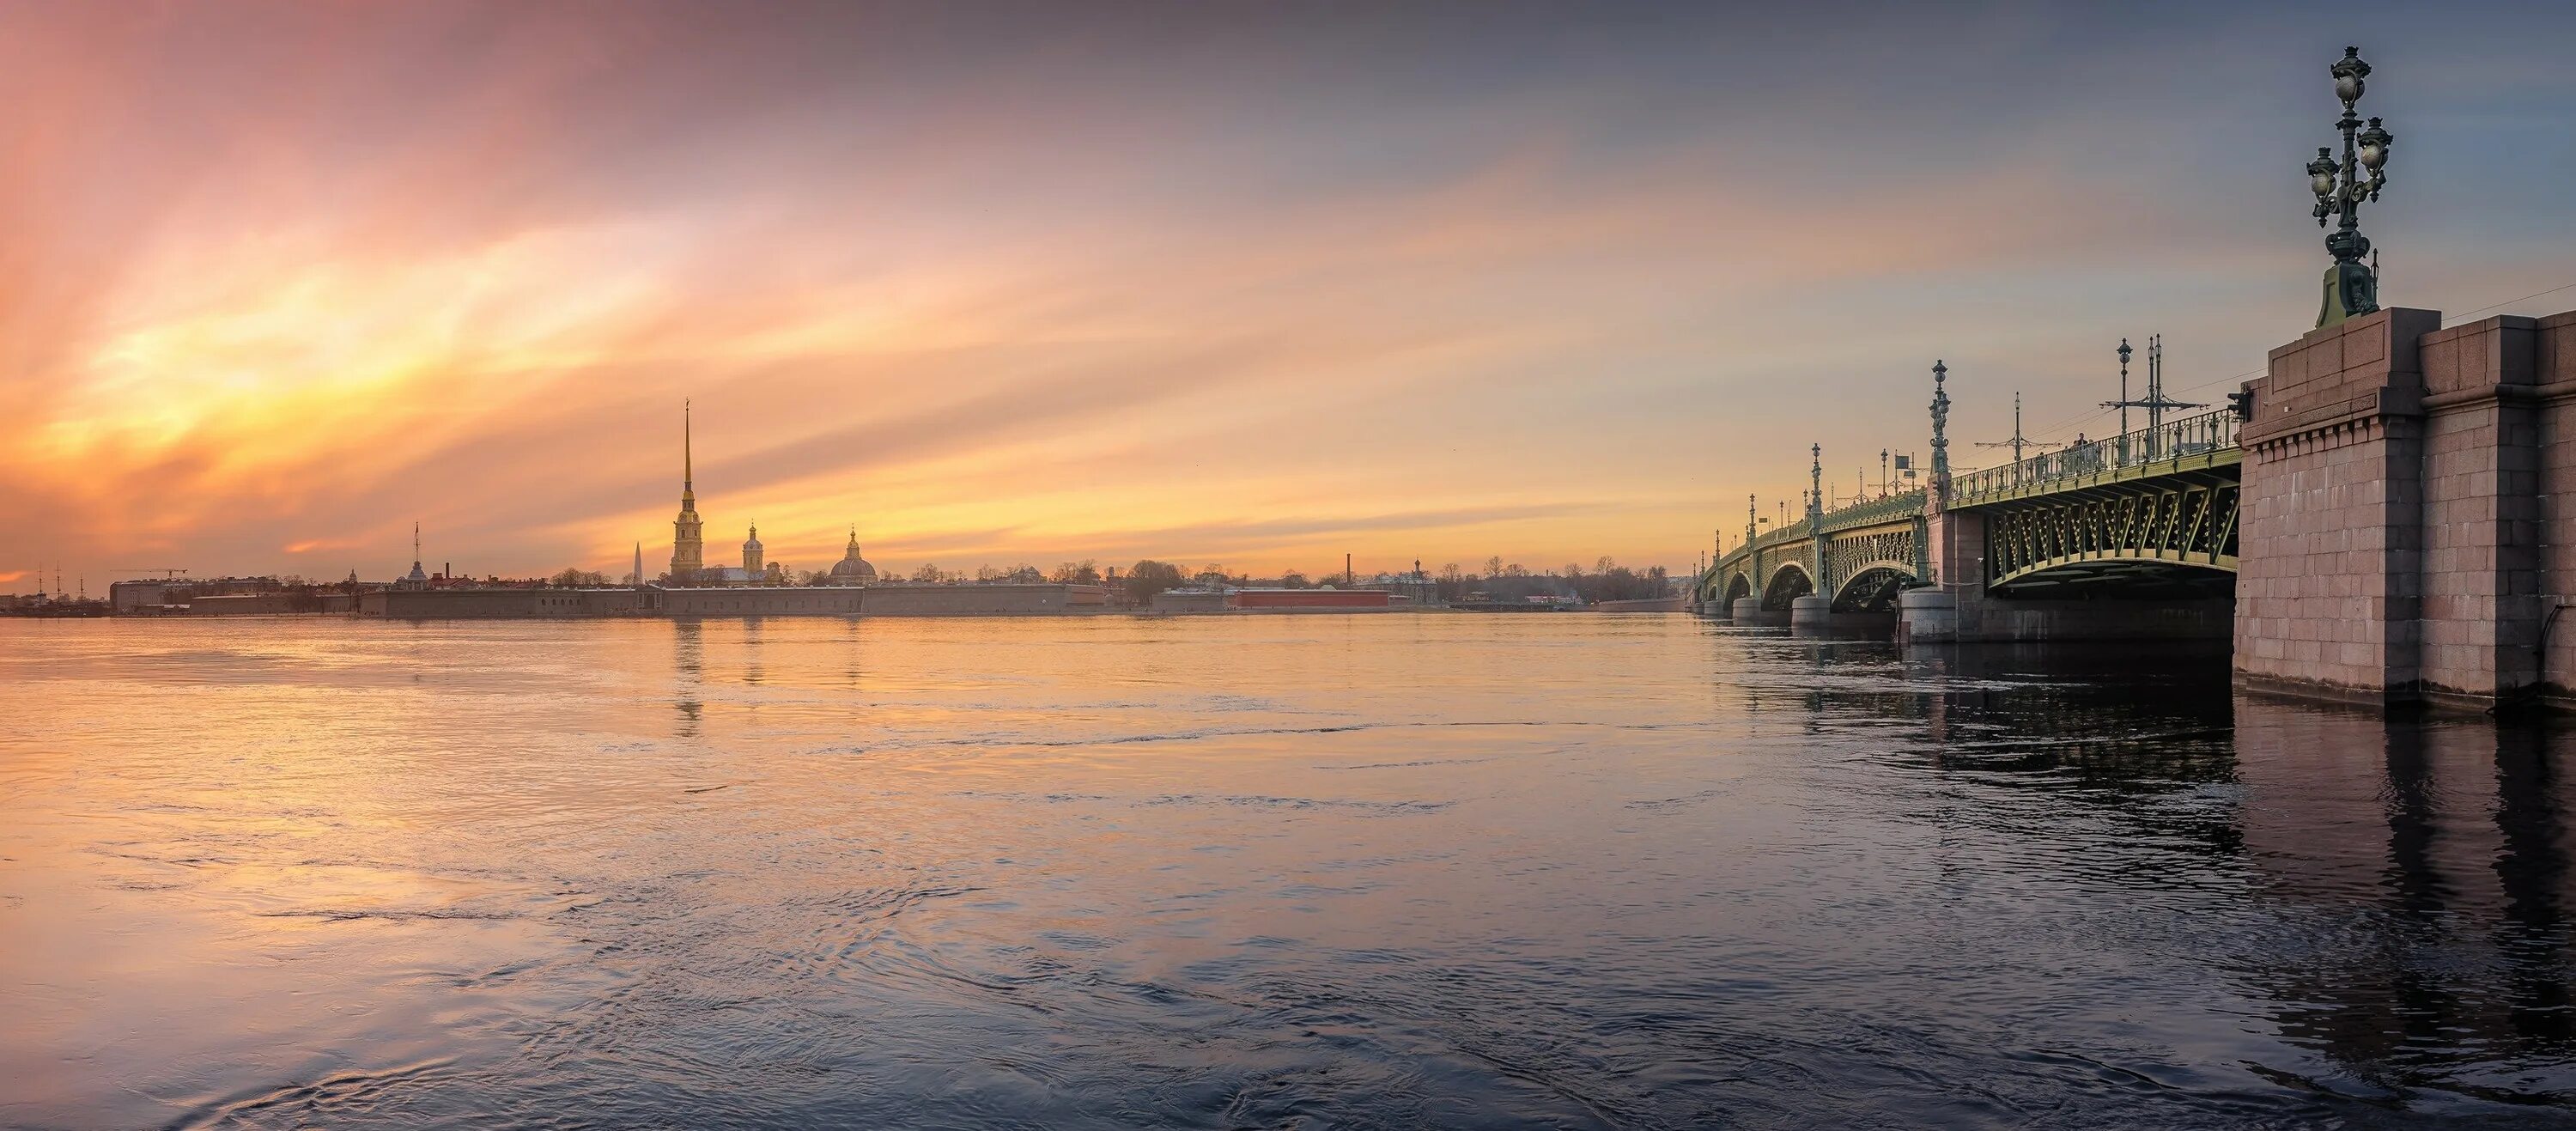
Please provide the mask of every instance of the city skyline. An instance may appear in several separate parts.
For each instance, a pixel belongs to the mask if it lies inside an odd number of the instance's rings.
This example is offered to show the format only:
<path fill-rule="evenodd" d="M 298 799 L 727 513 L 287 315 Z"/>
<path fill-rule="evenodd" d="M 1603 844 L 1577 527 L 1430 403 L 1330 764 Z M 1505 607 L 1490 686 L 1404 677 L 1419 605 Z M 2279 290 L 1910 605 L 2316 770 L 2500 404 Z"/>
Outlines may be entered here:
<path fill-rule="evenodd" d="M 729 547 L 756 514 L 772 560 L 827 567 L 853 521 L 885 567 L 1163 557 L 1266 573 L 1341 560 L 1692 563 L 1757 493 L 1766 513 L 1802 488 L 1807 443 L 1823 444 L 1827 489 L 1848 495 L 1888 448 L 1921 454 L 1932 360 L 1949 363 L 1956 443 L 2004 439 L 2016 390 L 2038 438 L 2100 433 L 2118 339 L 2164 334 L 2173 391 L 2206 401 L 2308 325 L 2323 264 L 2299 167 L 2333 120 L 2318 77 L 2348 39 L 2363 44 L 2411 174 L 2373 217 L 2390 305 L 2532 313 L 2564 308 L 2570 221 L 2556 204 L 2576 147 L 2544 122 L 2568 14 L 2532 5 L 2427 26 L 2397 8 L 2063 14 L 2012 9 L 1866 20 L 1650 10 L 1574 25 L 1528 12 L 1046 9 L 901 14 L 797 7 L 752 24 L 685 7 L 393 10 L 0 8 L 0 71 L 13 112 L 0 154 L 0 396 L 0 464 L 22 509 L 0 554 L 0 588 L 56 563 L 100 588 L 114 567 L 394 577 L 421 521 L 439 558 L 498 573 L 622 572 L 634 542 L 668 538 L 680 401 L 694 399 L 711 541 Z"/>

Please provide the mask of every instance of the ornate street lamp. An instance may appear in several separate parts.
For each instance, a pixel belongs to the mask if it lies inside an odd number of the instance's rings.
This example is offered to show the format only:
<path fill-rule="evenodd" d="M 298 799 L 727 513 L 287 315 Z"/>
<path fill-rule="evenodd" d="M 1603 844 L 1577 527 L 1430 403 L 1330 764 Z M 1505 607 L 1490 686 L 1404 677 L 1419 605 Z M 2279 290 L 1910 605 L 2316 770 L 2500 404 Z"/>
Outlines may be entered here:
<path fill-rule="evenodd" d="M 2370 242 L 2358 230 L 2358 206 L 2365 200 L 2376 202 L 2386 181 L 2384 165 L 2392 138 L 2376 117 L 2369 118 L 2365 129 L 2354 107 L 2363 94 L 2370 66 L 2359 57 L 2357 47 L 2348 47 L 2345 57 L 2331 67 L 2336 92 L 2344 110 L 2338 124 L 2345 152 L 2339 163 L 2328 147 L 2320 147 L 2317 156 L 2307 167 L 2316 201 L 2313 214 L 2322 228 L 2330 216 L 2339 217 L 2338 227 L 2324 241 L 2335 261 L 2324 276 L 2319 328 L 2376 311 L 2376 277 L 2361 261 L 2370 251 Z"/>
<path fill-rule="evenodd" d="M 1808 494 L 1808 512 L 1812 522 L 1820 517 L 1824 508 L 1823 489 L 1821 483 L 1821 445 L 1811 443 L 1811 490 Z"/>

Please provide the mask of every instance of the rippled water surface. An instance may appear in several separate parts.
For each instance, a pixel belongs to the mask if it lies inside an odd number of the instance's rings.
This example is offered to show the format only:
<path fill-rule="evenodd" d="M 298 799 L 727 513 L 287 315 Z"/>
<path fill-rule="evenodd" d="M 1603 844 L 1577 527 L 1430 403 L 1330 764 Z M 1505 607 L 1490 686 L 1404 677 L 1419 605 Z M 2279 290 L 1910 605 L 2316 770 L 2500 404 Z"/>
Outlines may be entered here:
<path fill-rule="evenodd" d="M 29 1126 L 250 1126 L 1559 1127 L 2554 1123 L 2576 1102 L 2576 1021 L 2570 999 L 2569 739 L 2469 720 L 2404 723 L 2230 695 L 2221 656 L 2017 651 L 1908 663 L 1883 643 L 1806 643 L 1669 616 L 1556 615 L 530 623 L 0 622 L 0 1123 Z"/>

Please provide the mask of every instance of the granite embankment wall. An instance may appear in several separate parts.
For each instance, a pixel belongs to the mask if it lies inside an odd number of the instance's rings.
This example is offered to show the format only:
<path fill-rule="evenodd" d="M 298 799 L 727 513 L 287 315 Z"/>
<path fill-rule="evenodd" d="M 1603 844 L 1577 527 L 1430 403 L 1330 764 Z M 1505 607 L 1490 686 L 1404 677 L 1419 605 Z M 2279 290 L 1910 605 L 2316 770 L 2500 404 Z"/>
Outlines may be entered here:
<path fill-rule="evenodd" d="M 2369 701 L 2487 700 L 2537 688 L 2564 697 L 2576 679 L 2576 632 L 2551 632 L 2553 607 L 2576 599 L 2576 509 L 2565 502 L 2576 489 L 2576 311 L 2539 319 L 2505 316 L 2441 329 L 2438 311 L 2392 308 L 2313 332 L 2272 352 L 2268 376 L 2251 383 L 2256 408 L 2240 433 L 2245 452 L 2235 637 L 2235 667 L 2250 685 Z"/>

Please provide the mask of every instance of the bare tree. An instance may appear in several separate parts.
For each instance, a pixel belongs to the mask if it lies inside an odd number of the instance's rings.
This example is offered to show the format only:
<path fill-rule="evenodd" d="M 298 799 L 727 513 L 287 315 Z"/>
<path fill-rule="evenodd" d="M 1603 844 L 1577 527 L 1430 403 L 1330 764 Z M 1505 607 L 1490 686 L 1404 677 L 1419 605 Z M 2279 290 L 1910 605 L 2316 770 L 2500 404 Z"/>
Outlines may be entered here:
<path fill-rule="evenodd" d="M 1138 605 L 1150 600 L 1153 595 L 1183 584 L 1179 567 L 1146 558 L 1135 563 L 1124 580 L 1131 600 Z"/>

